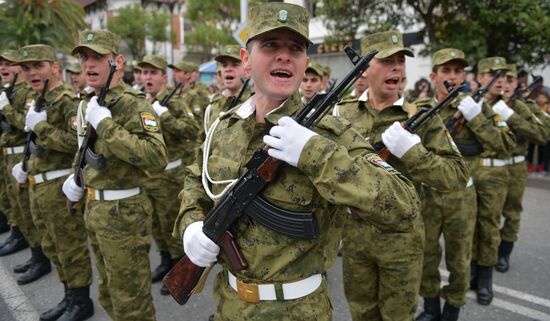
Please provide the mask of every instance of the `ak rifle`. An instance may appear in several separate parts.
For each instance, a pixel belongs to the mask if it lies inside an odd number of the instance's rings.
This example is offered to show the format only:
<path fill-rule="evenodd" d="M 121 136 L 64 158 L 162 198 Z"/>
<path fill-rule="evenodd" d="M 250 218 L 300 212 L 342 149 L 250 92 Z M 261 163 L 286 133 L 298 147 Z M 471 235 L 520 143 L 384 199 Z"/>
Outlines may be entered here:
<path fill-rule="evenodd" d="M 23 152 L 22 169 L 24 172 L 28 172 L 28 163 L 31 154 L 35 154 L 39 155 L 39 154 L 43 153 L 43 148 L 37 145 L 35 141 L 37 137 L 36 133 L 32 130 L 28 133 L 27 137 Z M 48 89 L 49 79 L 44 79 L 43 89 L 40 96 L 37 99 L 35 103 L 34 110 L 37 113 L 42 111 L 45 107 L 46 100 L 45 99 L 45 95 Z"/>
<path fill-rule="evenodd" d="M 170 100 L 174 95 L 177 92 L 183 87 L 183 83 L 181 82 L 177 82 L 175 85 L 175 86 L 171 92 L 162 99 L 159 103 L 160 105 L 166 107 Z"/>
<path fill-rule="evenodd" d="M 231 226 L 241 217 L 246 209 L 268 184 L 274 180 L 280 167 L 283 162 L 269 156 L 267 152 L 270 146 L 266 146 L 256 151 L 246 166 L 247 170 L 214 206 L 205 219 L 203 225 L 203 231 L 206 236 L 221 247 L 227 255 L 233 272 L 238 272 L 246 269 L 248 265 L 230 231 Z M 378 51 L 374 50 L 362 57 L 355 53 L 349 46 L 344 49 L 354 65 L 353 69 L 333 90 L 326 93 L 315 95 L 310 102 L 292 116 L 295 121 L 306 128 L 312 128 L 329 110 L 368 67 L 370 60 L 374 58 Z M 185 304 L 191 295 L 201 291 L 213 264 L 206 267 L 197 266 L 185 255 L 168 273 L 163 280 L 164 284 L 168 289 L 175 300 L 181 305 Z"/>

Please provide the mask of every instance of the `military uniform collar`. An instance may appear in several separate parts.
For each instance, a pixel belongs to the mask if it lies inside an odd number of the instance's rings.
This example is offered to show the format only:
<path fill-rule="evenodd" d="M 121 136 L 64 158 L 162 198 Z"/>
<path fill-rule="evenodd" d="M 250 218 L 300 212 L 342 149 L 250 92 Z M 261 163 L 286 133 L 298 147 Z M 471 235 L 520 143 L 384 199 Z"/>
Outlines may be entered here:
<path fill-rule="evenodd" d="M 271 123 L 276 124 L 281 117 L 291 115 L 295 112 L 302 107 L 300 94 L 296 92 L 279 106 L 275 109 L 266 114 L 265 119 Z M 236 110 L 235 115 L 242 119 L 246 119 L 250 117 L 255 111 L 255 96 L 253 95 L 247 100 Z"/>
<path fill-rule="evenodd" d="M 404 101 L 404 96 L 401 96 L 398 100 L 394 102 L 391 106 L 400 106 L 404 111 L 408 111 L 406 109 L 405 99 Z M 368 93 L 369 89 L 366 89 L 363 93 L 358 99 L 359 101 L 363 103 L 367 103 L 368 101 Z"/>

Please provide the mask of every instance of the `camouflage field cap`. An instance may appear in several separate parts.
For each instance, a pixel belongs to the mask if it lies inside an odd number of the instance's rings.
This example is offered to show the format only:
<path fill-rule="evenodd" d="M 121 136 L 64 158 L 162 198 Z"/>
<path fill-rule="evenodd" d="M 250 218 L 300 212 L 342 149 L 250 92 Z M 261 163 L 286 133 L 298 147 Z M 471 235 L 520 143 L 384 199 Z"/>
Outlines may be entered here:
<path fill-rule="evenodd" d="M 312 63 L 310 62 L 307 67 L 306 70 L 306 72 L 311 71 L 322 77 L 324 73 L 324 69 L 323 66 L 317 63 Z"/>
<path fill-rule="evenodd" d="M 485 58 L 479 61 L 478 64 L 478 73 L 485 73 L 493 71 L 502 70 L 508 70 L 506 59 L 502 57 L 488 57 L 490 58 Z"/>
<path fill-rule="evenodd" d="M 221 62 L 225 59 L 229 58 L 241 61 L 240 52 L 241 47 L 238 45 L 227 45 L 222 48 L 222 49 L 218 55 L 214 58 L 216 61 Z"/>
<path fill-rule="evenodd" d="M 326 76 L 330 76 L 331 74 L 331 68 L 327 65 L 321 65 L 323 69 L 323 74 Z"/>
<path fill-rule="evenodd" d="M 460 63 L 464 67 L 468 66 L 469 64 L 465 57 L 464 52 L 458 49 L 452 48 L 446 48 L 437 51 L 433 54 L 432 59 L 432 68 L 446 63 L 452 61 L 456 61 Z"/>
<path fill-rule="evenodd" d="M 118 35 L 106 30 L 85 30 L 79 32 L 79 42 L 77 46 L 71 51 L 73 55 L 77 54 L 80 50 L 84 48 L 88 48 L 101 55 L 105 55 L 111 53 L 118 54 L 121 39 Z"/>
<path fill-rule="evenodd" d="M 516 64 L 507 64 L 507 67 L 508 71 L 506 72 L 506 76 L 517 77 L 518 77 L 517 67 Z"/>
<path fill-rule="evenodd" d="M 402 52 L 407 56 L 414 57 L 414 54 L 412 50 L 404 47 L 402 34 L 396 31 L 388 31 L 386 32 L 382 32 L 369 35 L 361 39 L 361 47 L 363 55 L 373 50 L 377 50 L 379 51 L 375 58 L 381 59 L 386 58 L 392 55 L 397 53 Z"/>
<path fill-rule="evenodd" d="M 169 64 L 168 67 L 186 72 L 191 72 L 195 69 L 193 65 L 197 66 L 196 65 L 186 61 L 182 60 L 174 64 Z"/>
<path fill-rule="evenodd" d="M 0 58 L 9 62 L 16 62 L 18 59 L 18 54 L 17 50 L 9 49 L 5 50 L 0 53 Z"/>
<path fill-rule="evenodd" d="M 158 69 L 162 70 L 166 70 L 167 66 L 167 63 L 165 59 L 159 56 L 155 55 L 148 55 L 144 56 L 142 61 L 137 64 L 138 66 L 142 68 L 146 65 L 150 65 Z"/>
<path fill-rule="evenodd" d="M 76 63 L 74 63 L 65 68 L 67 72 L 74 73 L 72 74 L 77 74 L 81 73 L 81 68 L 80 64 Z"/>
<path fill-rule="evenodd" d="M 247 43 L 255 37 L 264 33 L 278 29 L 287 29 L 296 33 L 303 37 L 309 45 L 313 43 L 309 38 L 309 15 L 306 9 L 297 5 L 286 3 L 280 3 L 273 2 L 258 5 L 250 8 L 248 12 L 248 24 Z"/>
<path fill-rule="evenodd" d="M 21 64 L 25 62 L 42 61 L 46 61 L 55 62 L 57 61 L 56 56 L 54 50 L 51 46 L 42 44 L 37 44 L 33 45 L 29 45 L 23 47 L 18 50 L 18 58 L 16 64 Z"/>
<path fill-rule="evenodd" d="M 132 69 L 135 71 L 140 71 L 142 70 L 140 66 L 139 65 L 139 61 L 135 60 L 133 61 L 132 62 Z"/>

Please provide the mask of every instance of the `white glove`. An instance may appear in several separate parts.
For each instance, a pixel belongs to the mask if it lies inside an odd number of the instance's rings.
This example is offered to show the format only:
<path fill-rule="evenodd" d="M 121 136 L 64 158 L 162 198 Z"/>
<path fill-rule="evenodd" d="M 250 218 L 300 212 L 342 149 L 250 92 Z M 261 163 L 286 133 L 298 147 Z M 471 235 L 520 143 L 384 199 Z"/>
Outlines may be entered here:
<path fill-rule="evenodd" d="M 514 110 L 509 107 L 508 106 L 503 100 L 499 100 L 492 108 L 494 112 L 501 116 L 504 120 L 505 121 L 507 121 L 509 117 L 513 114 L 514 114 Z"/>
<path fill-rule="evenodd" d="M 405 130 L 399 122 L 394 122 L 390 127 L 383 132 L 381 136 L 383 142 L 390 152 L 397 157 L 400 158 L 410 149 L 415 145 L 420 143 L 421 141 L 420 137 Z"/>
<path fill-rule="evenodd" d="M 32 108 L 27 112 L 26 117 L 25 127 L 32 131 L 34 131 L 35 126 L 40 122 L 45 121 L 47 121 L 47 115 L 45 109 L 39 112 L 36 112 L 34 108 Z"/>
<path fill-rule="evenodd" d="M 99 105 L 97 101 L 98 97 L 94 95 L 90 100 L 87 105 L 86 114 L 85 119 L 91 124 L 93 128 L 97 128 L 97 126 L 103 119 L 112 117 L 111 111 L 107 108 Z"/>
<path fill-rule="evenodd" d="M 12 175 L 16 180 L 18 183 L 23 184 L 27 181 L 28 173 L 22 170 L 22 163 L 20 162 L 13 166 L 12 171 Z"/>
<path fill-rule="evenodd" d="M 71 201 L 72 202 L 78 202 L 82 197 L 84 193 L 85 189 L 77 185 L 74 179 L 74 174 L 71 174 L 64 182 L 62 188 L 63 193 L 66 195 L 67 199 Z"/>
<path fill-rule="evenodd" d="M 9 100 L 5 92 L 2 92 L 0 95 L 0 111 L 4 109 L 6 106 L 10 104 Z"/>
<path fill-rule="evenodd" d="M 202 230 L 203 225 L 203 221 L 199 221 L 191 224 L 185 230 L 183 237 L 183 244 L 184 252 L 193 263 L 201 267 L 206 267 L 217 260 L 217 256 L 220 250 L 219 246 L 205 235 Z"/>
<path fill-rule="evenodd" d="M 294 120 L 286 115 L 278 121 L 278 125 L 271 128 L 269 135 L 264 135 L 263 142 L 271 147 L 268 151 L 268 154 L 273 157 L 283 161 L 293 166 L 297 167 L 298 162 L 302 151 L 308 140 L 318 134 L 300 125 Z"/>
<path fill-rule="evenodd" d="M 156 114 L 160 117 L 163 113 L 168 111 L 168 108 L 164 106 L 160 105 L 161 104 L 157 101 L 155 101 L 152 105 L 153 108 Z"/>
<path fill-rule="evenodd" d="M 471 120 L 479 114 L 481 113 L 481 101 L 480 103 L 476 103 L 472 98 L 468 96 L 461 101 L 458 107 L 458 108 L 463 115 L 465 119 L 469 121 Z"/>

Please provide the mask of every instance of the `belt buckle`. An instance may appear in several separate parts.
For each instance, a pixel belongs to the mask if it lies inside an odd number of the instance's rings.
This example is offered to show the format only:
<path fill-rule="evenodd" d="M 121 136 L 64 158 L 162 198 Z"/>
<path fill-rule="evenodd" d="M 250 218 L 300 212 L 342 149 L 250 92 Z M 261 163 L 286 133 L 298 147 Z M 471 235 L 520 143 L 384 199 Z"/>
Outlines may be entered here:
<path fill-rule="evenodd" d="M 260 302 L 259 293 L 259 288 L 258 284 L 252 283 L 247 284 L 237 279 L 237 290 L 239 299 L 240 299 L 247 302 L 256 304 Z"/>
<path fill-rule="evenodd" d="M 93 188 L 88 187 L 87 190 L 87 200 L 90 201 L 96 201 L 95 195 L 95 191 L 97 191 Z"/>

